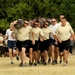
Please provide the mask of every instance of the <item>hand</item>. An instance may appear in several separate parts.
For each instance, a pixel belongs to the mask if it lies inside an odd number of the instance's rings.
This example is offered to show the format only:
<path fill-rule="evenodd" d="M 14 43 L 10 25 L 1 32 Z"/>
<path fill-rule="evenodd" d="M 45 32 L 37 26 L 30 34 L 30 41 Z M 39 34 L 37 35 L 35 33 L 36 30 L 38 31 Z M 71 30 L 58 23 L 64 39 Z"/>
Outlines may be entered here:
<path fill-rule="evenodd" d="M 32 42 L 33 46 L 35 43 L 34 39 Z"/>
<path fill-rule="evenodd" d="M 14 40 L 15 38 L 15 33 L 13 32 L 12 31 L 11 36 Z"/>
<path fill-rule="evenodd" d="M 13 39 L 15 39 L 15 36 L 12 36 Z"/>
<path fill-rule="evenodd" d="M 62 43 L 62 40 L 60 39 L 58 39 L 59 43 Z"/>
<path fill-rule="evenodd" d="M 56 40 L 55 45 L 58 45 L 58 42 Z"/>
<path fill-rule="evenodd" d="M 16 20 L 12 23 L 15 24 L 17 23 L 17 20 Z"/>
<path fill-rule="evenodd" d="M 43 40 L 41 37 L 40 39 L 41 43 Z"/>

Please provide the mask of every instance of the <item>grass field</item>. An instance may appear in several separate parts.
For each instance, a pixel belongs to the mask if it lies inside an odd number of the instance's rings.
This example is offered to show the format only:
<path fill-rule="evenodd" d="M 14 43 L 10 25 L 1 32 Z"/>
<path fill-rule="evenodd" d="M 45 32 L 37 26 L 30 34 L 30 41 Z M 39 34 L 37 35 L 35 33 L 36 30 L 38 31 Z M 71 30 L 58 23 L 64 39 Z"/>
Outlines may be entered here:
<path fill-rule="evenodd" d="M 75 55 L 69 55 L 68 61 L 69 61 L 68 65 L 67 66 L 63 66 L 63 64 L 59 64 L 59 62 L 57 65 L 53 65 L 49 64 L 45 66 L 44 65 L 30 66 L 28 64 L 28 59 L 27 57 L 27 62 L 26 67 L 21 68 L 23 67 L 19 67 L 20 59 L 18 62 L 14 56 L 14 64 L 10 64 L 10 60 L 9 57 L 1 57 L 0 60 L 0 75 L 75 75 Z"/>

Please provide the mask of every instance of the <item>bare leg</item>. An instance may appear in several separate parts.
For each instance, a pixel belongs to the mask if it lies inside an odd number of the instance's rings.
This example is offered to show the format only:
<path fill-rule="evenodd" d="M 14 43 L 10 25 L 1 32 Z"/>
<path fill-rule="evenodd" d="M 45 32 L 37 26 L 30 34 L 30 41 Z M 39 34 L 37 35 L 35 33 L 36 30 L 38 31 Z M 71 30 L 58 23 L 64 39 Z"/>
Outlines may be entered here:
<path fill-rule="evenodd" d="M 12 65 L 13 63 L 13 58 L 12 53 L 12 49 L 9 49 L 9 55 L 11 62 Z"/>
<path fill-rule="evenodd" d="M 32 65 L 32 64 L 33 52 L 32 48 L 30 48 L 29 51 L 29 64 Z"/>
<path fill-rule="evenodd" d="M 68 57 L 68 52 L 69 51 L 65 50 L 63 52 L 63 61 L 65 65 Z"/>
<path fill-rule="evenodd" d="M 44 53 L 44 57 L 45 63 L 44 63 L 46 66 L 47 62 L 48 53 L 45 49 Z"/>
<path fill-rule="evenodd" d="M 25 64 L 26 60 L 26 52 L 25 54 L 26 49 L 24 48 L 22 48 L 23 60 L 23 64 Z"/>

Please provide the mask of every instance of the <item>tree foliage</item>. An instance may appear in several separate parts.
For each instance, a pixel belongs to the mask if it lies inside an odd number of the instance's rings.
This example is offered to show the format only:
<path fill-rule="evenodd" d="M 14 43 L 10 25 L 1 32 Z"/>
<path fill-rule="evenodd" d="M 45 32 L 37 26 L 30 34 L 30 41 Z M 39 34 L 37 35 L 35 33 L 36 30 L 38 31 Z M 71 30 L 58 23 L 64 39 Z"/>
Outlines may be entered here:
<path fill-rule="evenodd" d="M 59 21 L 59 16 L 60 14 L 64 14 L 69 22 L 70 22 L 73 28 L 74 28 L 75 20 L 74 22 L 75 18 L 74 15 L 75 17 L 75 0 L 0 0 L 0 28 L 3 32 L 4 31 L 9 27 L 9 24 L 10 22 L 20 18 L 25 19 L 34 19 L 36 17 L 41 17 L 50 18 L 54 17 L 58 19 Z"/>

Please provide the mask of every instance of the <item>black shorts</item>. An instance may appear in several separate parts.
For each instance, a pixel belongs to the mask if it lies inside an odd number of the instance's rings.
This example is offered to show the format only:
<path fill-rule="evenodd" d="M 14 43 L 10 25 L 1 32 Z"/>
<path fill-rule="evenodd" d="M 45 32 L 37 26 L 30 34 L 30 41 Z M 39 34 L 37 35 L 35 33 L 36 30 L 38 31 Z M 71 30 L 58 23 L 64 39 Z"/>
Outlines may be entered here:
<path fill-rule="evenodd" d="M 29 53 L 29 49 L 32 48 L 32 42 L 33 41 L 29 40 L 28 45 L 26 49 L 26 53 Z"/>
<path fill-rule="evenodd" d="M 40 51 L 43 52 L 44 50 L 48 51 L 49 45 L 49 40 L 45 40 L 41 42 L 40 45 Z"/>
<path fill-rule="evenodd" d="M 67 41 L 62 41 L 62 43 L 58 43 L 59 47 L 59 51 L 62 52 L 65 50 L 67 50 L 68 52 L 70 45 L 70 40 L 65 40 Z"/>
<path fill-rule="evenodd" d="M 39 49 L 42 53 L 43 49 L 43 41 L 39 41 L 38 47 L 38 51 Z"/>
<path fill-rule="evenodd" d="M 37 51 L 38 50 L 38 46 L 39 42 L 37 41 L 36 40 L 34 45 L 32 45 L 33 51 Z"/>
<path fill-rule="evenodd" d="M 29 40 L 28 45 L 26 49 L 26 53 L 29 53 L 29 49 L 32 48 L 34 50 L 32 51 L 37 51 L 38 49 L 38 41 L 35 41 L 35 44 L 33 45 L 31 40 Z"/>
<path fill-rule="evenodd" d="M 50 45 L 50 46 L 55 45 L 55 39 L 50 39 L 52 38 L 49 39 Z"/>
<path fill-rule="evenodd" d="M 0 54 L 4 54 L 5 52 L 5 50 L 3 46 L 0 46 Z"/>
<path fill-rule="evenodd" d="M 8 52 L 8 47 L 4 47 L 5 52 Z"/>
<path fill-rule="evenodd" d="M 17 40 L 16 44 L 19 51 L 22 51 L 22 47 L 27 48 L 28 46 L 29 40 L 21 41 Z"/>

